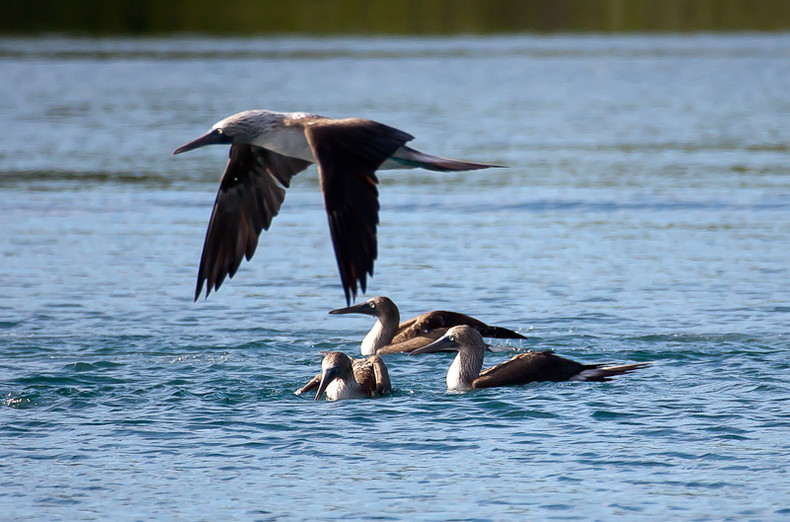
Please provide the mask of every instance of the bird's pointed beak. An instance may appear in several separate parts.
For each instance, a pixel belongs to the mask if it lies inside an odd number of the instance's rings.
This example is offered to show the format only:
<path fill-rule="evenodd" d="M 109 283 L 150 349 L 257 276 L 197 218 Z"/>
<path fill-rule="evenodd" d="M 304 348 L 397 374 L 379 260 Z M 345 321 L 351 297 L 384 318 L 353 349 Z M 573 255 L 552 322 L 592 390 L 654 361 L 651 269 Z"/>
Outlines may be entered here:
<path fill-rule="evenodd" d="M 329 311 L 329 314 L 353 314 L 355 313 L 369 315 L 373 315 L 373 309 L 371 309 L 367 302 L 343 308 L 337 309 Z"/>
<path fill-rule="evenodd" d="M 325 391 L 328 386 L 332 381 L 335 377 L 335 373 L 334 368 L 328 368 L 322 372 L 320 384 L 315 396 L 314 401 L 319 401 L 321 396 Z"/>
<path fill-rule="evenodd" d="M 230 142 L 226 134 L 220 131 L 220 129 L 213 129 L 196 139 L 185 144 L 173 151 L 172 155 L 176 155 L 185 152 L 208 145 L 217 144 L 230 143 Z"/>
<path fill-rule="evenodd" d="M 452 335 L 446 334 L 438 339 L 422 347 L 416 349 L 410 352 L 409 356 L 426 353 L 449 352 L 457 352 L 460 348 L 459 344 Z"/>

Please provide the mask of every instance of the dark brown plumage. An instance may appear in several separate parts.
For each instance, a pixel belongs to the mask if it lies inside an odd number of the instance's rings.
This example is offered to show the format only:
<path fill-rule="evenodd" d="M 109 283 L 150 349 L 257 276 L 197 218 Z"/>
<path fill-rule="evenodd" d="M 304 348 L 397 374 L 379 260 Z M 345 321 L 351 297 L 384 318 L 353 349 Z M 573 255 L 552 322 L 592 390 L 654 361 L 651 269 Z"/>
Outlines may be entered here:
<path fill-rule="evenodd" d="M 222 177 L 209 222 L 203 247 L 194 299 L 198 299 L 205 280 L 207 297 L 212 289 L 218 290 L 226 276 L 232 278 L 244 257 L 249 261 L 255 252 L 261 230 L 268 230 L 272 220 L 278 213 L 285 196 L 285 188 L 289 187 L 291 178 L 309 166 L 310 162 L 280 155 L 263 148 L 242 144 L 231 146 L 227 166 Z"/>

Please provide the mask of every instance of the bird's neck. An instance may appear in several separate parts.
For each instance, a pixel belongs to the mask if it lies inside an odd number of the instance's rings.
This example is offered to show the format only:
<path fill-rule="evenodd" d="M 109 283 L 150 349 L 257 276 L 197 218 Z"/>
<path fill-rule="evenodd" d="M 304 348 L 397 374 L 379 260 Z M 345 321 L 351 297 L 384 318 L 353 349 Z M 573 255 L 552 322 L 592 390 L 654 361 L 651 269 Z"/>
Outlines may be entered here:
<path fill-rule="evenodd" d="M 478 354 L 477 351 L 460 350 L 452 363 L 446 377 L 447 390 L 463 391 L 472 389 L 472 383 L 479 375 L 483 365 L 484 352 Z"/>
<path fill-rule="evenodd" d="M 385 346 L 391 343 L 397 331 L 399 322 L 397 317 L 386 316 L 377 318 L 376 322 L 363 340 L 361 346 L 361 354 L 366 356 L 369 355 L 375 355 L 378 348 Z"/>

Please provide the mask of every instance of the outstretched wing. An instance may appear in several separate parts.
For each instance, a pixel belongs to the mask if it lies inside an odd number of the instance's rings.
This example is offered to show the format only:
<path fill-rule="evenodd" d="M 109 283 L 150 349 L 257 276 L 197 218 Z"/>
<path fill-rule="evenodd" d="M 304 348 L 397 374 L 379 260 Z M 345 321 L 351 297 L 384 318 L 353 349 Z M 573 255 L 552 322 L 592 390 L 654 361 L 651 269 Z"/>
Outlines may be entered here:
<path fill-rule="evenodd" d="M 379 208 L 376 171 L 386 159 L 413 137 L 405 132 L 373 121 L 362 119 L 347 119 L 341 120 L 319 119 L 307 124 L 305 134 L 318 164 L 320 181 L 328 217 L 331 235 L 347 303 L 356 298 L 358 285 L 365 292 L 367 274 L 373 275 L 373 263 L 377 256 L 377 245 L 376 232 Z"/>
<path fill-rule="evenodd" d="M 244 257 L 248 260 L 254 255 L 261 229 L 268 229 L 274 216 L 278 213 L 285 196 L 285 189 L 289 186 L 291 178 L 309 166 L 311 162 L 281 155 L 257 146 L 233 144 L 230 149 L 230 157 L 221 181 L 206 234 L 198 275 L 194 299 L 198 299 L 205 281 L 207 298 L 212 289 L 218 290 L 226 276 L 233 277 Z"/>

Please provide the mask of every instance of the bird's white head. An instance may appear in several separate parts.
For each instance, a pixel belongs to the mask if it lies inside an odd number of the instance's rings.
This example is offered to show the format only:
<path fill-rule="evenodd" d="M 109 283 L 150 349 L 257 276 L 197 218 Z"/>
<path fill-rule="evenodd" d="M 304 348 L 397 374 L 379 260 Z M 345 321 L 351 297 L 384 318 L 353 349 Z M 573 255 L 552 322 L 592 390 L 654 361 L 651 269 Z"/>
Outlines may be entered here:
<path fill-rule="evenodd" d="M 181 146 L 174 151 L 173 155 L 209 145 L 216 144 L 248 144 L 282 122 L 283 114 L 264 110 L 250 110 L 234 114 L 223 119 L 214 124 L 210 130 L 196 139 Z"/>

